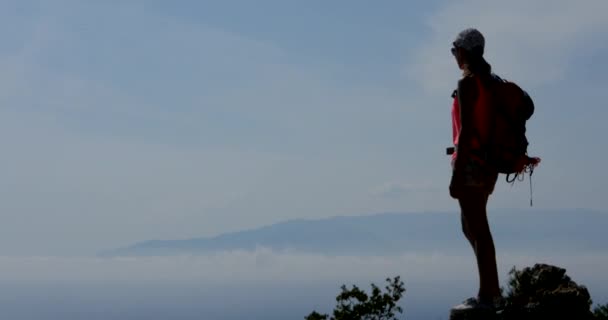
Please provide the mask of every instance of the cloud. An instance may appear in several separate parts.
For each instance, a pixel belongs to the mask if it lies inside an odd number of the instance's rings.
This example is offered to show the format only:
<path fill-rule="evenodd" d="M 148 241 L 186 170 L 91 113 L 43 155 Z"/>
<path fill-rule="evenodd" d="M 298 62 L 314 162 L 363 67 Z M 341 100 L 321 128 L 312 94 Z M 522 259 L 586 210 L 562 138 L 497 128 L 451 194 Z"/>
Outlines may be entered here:
<path fill-rule="evenodd" d="M 448 287 L 469 282 L 473 287 L 477 278 L 473 255 L 462 256 L 437 253 L 405 253 L 400 255 L 369 257 L 347 256 L 325 256 L 313 254 L 298 254 L 286 252 L 276 252 L 263 248 L 250 252 L 245 251 L 223 252 L 209 255 L 191 256 L 100 258 L 84 257 L 0 257 L 1 268 L 0 281 L 13 284 L 56 284 L 71 285 L 87 283 L 92 284 L 148 284 L 152 285 L 201 283 L 210 286 L 224 286 L 241 285 L 245 287 L 260 285 L 282 285 L 345 283 L 381 281 L 386 277 L 400 275 L 405 282 L 415 287 L 443 283 Z M 505 280 L 510 267 L 524 268 L 538 262 L 554 264 L 566 268 L 573 279 L 589 286 L 592 290 L 608 292 L 608 283 L 600 272 L 608 267 L 608 257 L 600 255 L 580 253 L 560 256 L 548 255 L 527 256 L 514 253 L 498 252 L 501 280 Z"/>
<path fill-rule="evenodd" d="M 372 196 L 376 197 L 391 198 L 400 198 L 418 194 L 423 193 L 433 193 L 443 191 L 436 186 L 432 184 L 427 182 L 423 183 L 415 183 L 393 182 L 389 182 L 374 188 L 371 191 Z"/>
<path fill-rule="evenodd" d="M 260 248 L 253 252 L 225 252 L 212 255 L 194 256 L 118 258 L 0 257 L 1 273 L 0 304 L 11 319 L 42 319 L 69 318 L 73 319 L 108 318 L 116 319 L 137 318 L 168 318 L 199 319 L 202 313 L 206 318 L 221 319 L 242 319 L 248 316 L 281 319 L 303 317 L 314 309 L 328 313 L 334 305 L 340 285 L 357 285 L 369 293 L 370 282 L 382 286 L 385 278 L 399 275 L 407 288 L 403 300 L 405 315 L 417 318 L 445 316 L 447 308 L 477 290 L 477 273 L 473 255 L 461 256 L 438 254 L 406 254 L 382 257 L 328 256 L 281 253 Z M 559 257 L 543 255 L 529 256 L 502 253 L 498 255 L 500 268 L 499 274 L 503 283 L 511 266 L 524 267 L 539 261 L 564 266 L 573 280 L 588 286 L 594 301 L 602 303 L 608 299 L 608 281 L 602 272 L 608 265 L 607 256 L 579 254 Z M 33 304 L 37 308 L 27 308 Z"/>
<path fill-rule="evenodd" d="M 604 14 L 608 9 L 608 2 L 600 0 L 590 0 L 581 2 L 544 0 L 532 2 L 521 0 L 507 2 L 475 0 L 467 0 L 455 2 L 448 2 L 430 17 L 427 25 L 429 32 L 428 38 L 416 51 L 416 57 L 407 66 L 411 76 L 415 79 L 430 93 L 450 92 L 454 87 L 459 72 L 449 51 L 453 39 L 460 30 L 470 27 L 477 27 L 486 36 L 486 56 L 496 72 L 529 86 L 539 86 L 563 79 L 573 64 L 571 59 L 574 53 L 583 50 L 592 50 L 599 47 L 605 39 L 605 34 L 608 29 L 608 20 Z"/>

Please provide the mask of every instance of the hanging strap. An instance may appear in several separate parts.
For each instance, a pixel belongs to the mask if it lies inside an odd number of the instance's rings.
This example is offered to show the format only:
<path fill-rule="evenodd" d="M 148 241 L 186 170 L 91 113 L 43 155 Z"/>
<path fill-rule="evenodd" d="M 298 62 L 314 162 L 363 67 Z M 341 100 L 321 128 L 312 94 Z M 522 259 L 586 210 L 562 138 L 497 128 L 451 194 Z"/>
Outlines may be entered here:
<path fill-rule="evenodd" d="M 526 164 L 523 170 L 519 172 L 512 174 L 506 174 L 506 180 L 509 184 L 513 185 L 517 181 L 523 181 L 525 178 L 525 174 L 527 173 L 529 174 L 530 196 L 530 206 L 533 207 L 533 186 L 532 177 L 534 170 L 535 166 L 537 165 L 539 160 L 535 159 L 531 159 L 530 163 Z"/>
<path fill-rule="evenodd" d="M 533 192 L 532 177 L 534 170 L 534 166 L 530 166 L 529 178 L 530 186 L 530 207 L 534 206 L 533 205 Z"/>

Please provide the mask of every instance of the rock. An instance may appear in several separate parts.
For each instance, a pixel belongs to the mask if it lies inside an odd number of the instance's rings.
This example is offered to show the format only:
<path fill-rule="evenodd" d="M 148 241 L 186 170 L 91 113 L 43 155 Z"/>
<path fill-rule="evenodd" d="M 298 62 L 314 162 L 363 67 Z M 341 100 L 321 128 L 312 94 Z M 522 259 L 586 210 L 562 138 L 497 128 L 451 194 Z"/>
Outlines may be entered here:
<path fill-rule="evenodd" d="M 508 302 L 502 315 L 504 320 L 549 319 L 580 320 L 593 319 L 591 308 L 592 300 L 586 287 L 573 281 L 566 274 L 566 269 L 546 264 L 535 264 L 532 268 L 528 267 L 521 270 L 512 269 L 510 273 L 509 290 L 506 298 Z"/>
<path fill-rule="evenodd" d="M 450 320 L 502 320 L 502 319 L 501 315 L 494 312 L 489 311 L 485 310 L 477 310 L 475 311 L 469 312 L 465 314 L 450 314 Z"/>
<path fill-rule="evenodd" d="M 580 320 L 590 320 L 594 318 L 591 309 L 592 301 L 586 287 L 573 281 L 566 274 L 566 269 L 546 264 L 536 264 L 532 267 L 528 267 L 521 270 L 511 269 L 509 286 L 506 298 L 506 307 L 497 313 L 490 313 L 486 311 L 473 311 L 469 313 L 456 316 L 450 314 L 450 320 Z"/>

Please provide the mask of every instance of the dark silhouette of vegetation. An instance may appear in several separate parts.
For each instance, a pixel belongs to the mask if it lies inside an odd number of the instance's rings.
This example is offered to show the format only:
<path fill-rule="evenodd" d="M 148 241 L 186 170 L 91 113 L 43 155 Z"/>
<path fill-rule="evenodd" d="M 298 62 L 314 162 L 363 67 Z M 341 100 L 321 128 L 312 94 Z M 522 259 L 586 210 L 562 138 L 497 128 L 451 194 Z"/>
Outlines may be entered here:
<path fill-rule="evenodd" d="M 371 294 L 369 295 L 355 285 L 349 290 L 344 284 L 341 288 L 341 292 L 336 298 L 337 304 L 331 317 L 327 314 L 320 314 L 314 311 L 304 319 L 307 320 L 396 320 L 395 314 L 403 312 L 402 308 L 396 304 L 402 297 L 405 291 L 404 285 L 399 276 L 393 279 L 387 278 L 387 284 L 384 292 L 374 284 L 371 284 Z"/>
<path fill-rule="evenodd" d="M 608 320 L 608 304 L 603 304 L 605 305 L 600 305 L 595 308 L 594 311 L 594 319 L 597 320 Z"/>
<path fill-rule="evenodd" d="M 593 319 L 596 320 L 608 320 L 608 303 L 606 304 L 597 306 L 593 311 Z"/>
<path fill-rule="evenodd" d="M 532 267 L 527 267 L 521 270 L 512 267 L 510 272 L 505 296 L 506 302 L 504 310 L 492 319 L 501 320 L 536 320 L 540 319 L 557 320 L 608 320 L 608 304 L 596 306 L 592 311 L 592 300 L 586 287 L 575 282 L 567 275 L 565 269 L 545 264 L 536 264 Z M 304 320 L 397 320 L 396 313 L 404 313 L 398 303 L 406 290 L 399 276 L 392 279 L 386 278 L 388 283 L 384 292 L 373 283 L 370 295 L 356 286 L 349 289 L 344 285 L 341 286 L 341 291 L 336 298 L 337 303 L 331 315 L 319 313 L 315 311 L 306 316 Z"/>
<path fill-rule="evenodd" d="M 565 269 L 545 264 L 534 264 L 536 265 L 519 270 L 513 268 L 510 272 L 509 287 L 507 293 L 507 305 L 505 309 L 505 317 L 512 319 L 537 319 L 541 317 L 545 319 L 578 319 L 582 320 L 594 318 L 591 310 L 592 300 L 586 287 L 575 282 L 567 275 Z"/>

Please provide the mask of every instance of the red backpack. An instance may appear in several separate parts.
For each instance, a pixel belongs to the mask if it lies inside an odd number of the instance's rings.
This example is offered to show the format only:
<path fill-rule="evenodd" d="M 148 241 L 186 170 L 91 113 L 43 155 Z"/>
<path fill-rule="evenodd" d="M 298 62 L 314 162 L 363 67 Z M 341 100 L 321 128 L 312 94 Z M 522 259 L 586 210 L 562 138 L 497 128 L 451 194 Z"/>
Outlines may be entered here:
<path fill-rule="evenodd" d="M 488 163 L 496 168 L 498 172 L 507 175 L 506 180 L 510 183 L 514 182 L 520 175 L 526 172 L 532 173 L 534 167 L 540 162 L 539 158 L 528 156 L 528 140 L 526 136 L 526 123 L 534 113 L 535 107 L 530 95 L 514 83 L 494 75 L 489 88 L 493 103 L 490 112 L 490 135 L 486 149 Z"/>
<path fill-rule="evenodd" d="M 489 130 L 487 139 L 479 139 L 487 142 L 482 147 L 483 160 L 490 166 L 494 167 L 499 173 L 506 174 L 507 183 L 513 183 L 517 180 L 523 180 L 525 172 L 530 174 L 530 192 L 532 192 L 532 174 L 534 169 L 540 162 L 540 158 L 528 156 L 528 140 L 526 136 L 526 123 L 534 113 L 535 107 L 530 95 L 513 82 L 502 79 L 496 75 L 492 75 L 491 81 L 486 85 L 484 90 L 488 90 L 491 101 L 488 112 Z M 457 105 L 457 90 L 452 93 L 454 100 L 454 105 Z M 447 154 L 452 154 L 456 151 L 453 146 L 447 149 Z M 532 197 L 530 202 L 532 206 Z"/>

